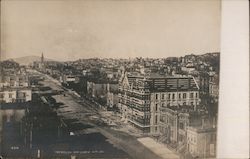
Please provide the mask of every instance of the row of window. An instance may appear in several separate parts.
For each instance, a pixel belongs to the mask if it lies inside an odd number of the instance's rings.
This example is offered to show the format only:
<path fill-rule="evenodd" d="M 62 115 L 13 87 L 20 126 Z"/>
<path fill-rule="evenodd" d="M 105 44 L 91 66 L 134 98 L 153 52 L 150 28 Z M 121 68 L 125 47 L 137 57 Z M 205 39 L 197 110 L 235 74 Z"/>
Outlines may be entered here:
<path fill-rule="evenodd" d="M 211 142 L 212 143 L 216 141 L 216 134 L 212 134 L 210 135 L 206 135 L 205 139 L 207 140 L 204 142 Z M 188 135 L 188 141 L 190 141 L 196 143 L 197 141 L 196 137 L 197 138 L 195 135 Z"/>
<path fill-rule="evenodd" d="M 28 101 L 25 99 L 13 99 L 12 97 L 11 101 L 8 101 L 0 99 L 0 104 L 7 103 L 22 103 Z"/>
<path fill-rule="evenodd" d="M 185 102 L 181 101 L 183 102 L 179 101 L 178 104 L 179 105 L 185 105 L 183 106 L 188 105 L 192 105 L 192 106 L 196 104 L 198 104 L 198 102 Z M 162 108 L 163 107 L 168 106 L 174 106 L 177 104 L 169 102 L 167 103 L 161 103 Z M 158 104 L 155 104 L 155 111 L 159 110 L 156 108 L 158 108 Z"/>
<path fill-rule="evenodd" d="M 18 97 L 26 97 L 26 93 L 18 93 Z M 13 98 L 14 93 L 13 95 L 13 93 L 9 93 L 8 96 L 8 98 Z M 0 95 L 0 98 L 4 98 L 5 96 L 4 92 L 3 94 L 2 92 Z"/>
<path fill-rule="evenodd" d="M 8 98 L 12 98 L 13 96 L 12 92 L 11 94 L 10 92 L 8 95 Z M 5 94 L 1 93 L 0 96 L 0 98 L 4 98 L 5 96 Z"/>
<path fill-rule="evenodd" d="M 188 96 L 188 94 L 189 94 L 189 99 L 190 98 L 195 98 L 193 97 L 198 98 L 198 92 L 195 93 L 191 92 L 192 93 L 182 93 L 178 93 L 178 99 L 186 99 Z M 161 94 L 161 98 L 163 101 L 167 96 L 168 98 L 166 99 L 176 99 L 176 93 L 169 93 L 167 94 Z M 155 99 L 158 100 L 160 99 L 159 96 L 159 94 L 155 94 Z"/>

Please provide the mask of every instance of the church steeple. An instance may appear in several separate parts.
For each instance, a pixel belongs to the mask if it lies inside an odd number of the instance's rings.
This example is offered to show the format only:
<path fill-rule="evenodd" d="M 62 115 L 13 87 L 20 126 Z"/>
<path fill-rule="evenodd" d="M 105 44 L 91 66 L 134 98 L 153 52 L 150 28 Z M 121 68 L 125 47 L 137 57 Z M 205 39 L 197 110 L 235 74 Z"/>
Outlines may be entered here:
<path fill-rule="evenodd" d="M 41 59 L 41 63 L 44 63 L 44 56 L 42 52 Z"/>

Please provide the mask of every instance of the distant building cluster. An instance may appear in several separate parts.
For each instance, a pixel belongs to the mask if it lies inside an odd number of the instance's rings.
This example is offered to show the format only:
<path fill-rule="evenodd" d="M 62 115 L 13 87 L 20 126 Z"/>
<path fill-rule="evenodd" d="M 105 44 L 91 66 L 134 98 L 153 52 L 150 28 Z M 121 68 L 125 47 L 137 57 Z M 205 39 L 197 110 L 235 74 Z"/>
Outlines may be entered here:
<path fill-rule="evenodd" d="M 219 92 L 219 69 L 220 53 L 208 53 L 203 55 L 187 55 L 183 57 L 153 58 L 114 59 L 101 59 L 97 58 L 87 59 L 81 59 L 74 61 L 66 62 L 44 61 L 43 54 L 40 61 L 34 63 L 33 68 L 49 75 L 61 82 L 65 86 L 74 90 L 81 95 L 97 102 L 108 109 L 115 111 L 120 115 L 122 121 L 129 124 L 145 135 L 149 135 L 155 137 L 158 141 L 166 144 L 178 152 L 185 155 L 195 157 L 215 157 L 216 143 L 216 134 L 217 112 Z"/>
<path fill-rule="evenodd" d="M 11 61 L 7 61 L 1 64 L 0 77 L 0 104 L 7 103 L 19 103 L 31 101 L 32 95 L 29 80 L 29 78 L 26 72 L 25 68 L 15 67 L 11 67 L 13 66 L 8 67 L 9 64 L 10 66 L 12 62 Z"/>

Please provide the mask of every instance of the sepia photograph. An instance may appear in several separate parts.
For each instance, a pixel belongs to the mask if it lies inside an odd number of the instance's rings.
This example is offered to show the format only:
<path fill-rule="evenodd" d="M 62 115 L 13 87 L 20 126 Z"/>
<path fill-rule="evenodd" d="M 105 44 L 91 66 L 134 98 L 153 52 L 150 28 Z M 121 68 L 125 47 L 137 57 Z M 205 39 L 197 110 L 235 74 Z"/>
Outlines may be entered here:
<path fill-rule="evenodd" d="M 221 0 L 215 0 L 166 0 L 160 1 L 146 0 L 50 0 L 1 0 L 1 34 L 0 69 L 0 158 L 7 159 L 24 159 L 28 158 L 55 159 L 201 159 L 217 157 L 217 133 L 220 73 L 221 9 Z"/>

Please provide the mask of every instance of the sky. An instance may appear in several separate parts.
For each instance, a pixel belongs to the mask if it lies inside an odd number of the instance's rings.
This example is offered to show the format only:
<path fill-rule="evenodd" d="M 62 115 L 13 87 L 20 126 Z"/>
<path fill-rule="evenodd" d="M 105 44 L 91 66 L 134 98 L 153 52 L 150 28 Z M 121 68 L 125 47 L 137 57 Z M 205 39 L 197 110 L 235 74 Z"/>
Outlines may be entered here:
<path fill-rule="evenodd" d="M 1 0 L 1 55 L 2 59 L 12 58 L 32 55 L 41 56 L 42 51 L 46 58 L 61 60 L 75 60 L 81 58 L 90 58 L 94 57 L 105 58 L 153 57 L 154 58 L 163 58 L 173 56 L 182 56 L 188 54 L 203 54 L 209 52 L 220 52 L 220 1 L 216 0 L 175 0 L 155 1 L 151 0 L 65 0 Z"/>

